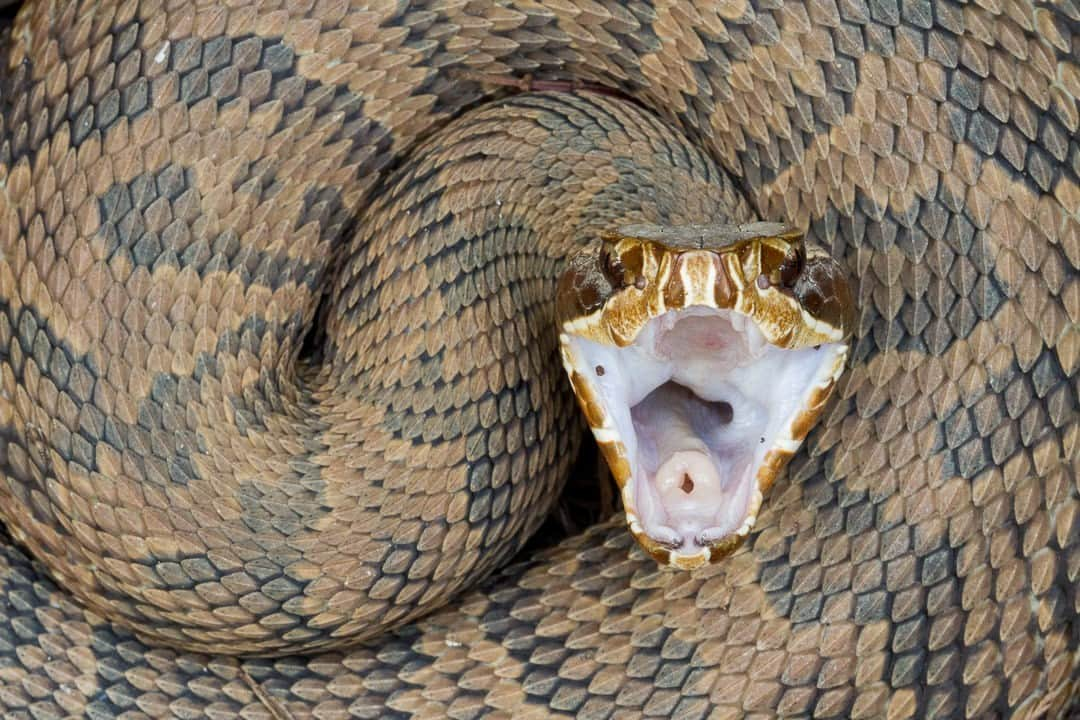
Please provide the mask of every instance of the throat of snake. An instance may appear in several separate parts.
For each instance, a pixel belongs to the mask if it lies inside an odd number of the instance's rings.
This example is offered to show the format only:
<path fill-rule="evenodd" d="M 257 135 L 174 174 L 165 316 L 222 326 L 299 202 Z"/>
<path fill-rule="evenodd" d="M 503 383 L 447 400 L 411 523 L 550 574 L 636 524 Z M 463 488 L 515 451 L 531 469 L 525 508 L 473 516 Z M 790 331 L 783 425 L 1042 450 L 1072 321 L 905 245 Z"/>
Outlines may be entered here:
<path fill-rule="evenodd" d="M 805 415 L 817 388 L 832 381 L 837 354 L 829 347 L 788 350 L 769 344 L 753 321 L 734 311 L 697 307 L 663 314 L 648 322 L 631 345 L 619 348 L 576 337 L 570 340 L 582 365 L 592 370 L 593 394 L 604 412 L 607 428 L 592 428 L 619 483 L 631 528 L 647 548 L 658 548 L 672 564 L 690 567 L 708 559 L 713 552 L 730 552 L 752 529 L 765 492 L 805 435 Z"/>

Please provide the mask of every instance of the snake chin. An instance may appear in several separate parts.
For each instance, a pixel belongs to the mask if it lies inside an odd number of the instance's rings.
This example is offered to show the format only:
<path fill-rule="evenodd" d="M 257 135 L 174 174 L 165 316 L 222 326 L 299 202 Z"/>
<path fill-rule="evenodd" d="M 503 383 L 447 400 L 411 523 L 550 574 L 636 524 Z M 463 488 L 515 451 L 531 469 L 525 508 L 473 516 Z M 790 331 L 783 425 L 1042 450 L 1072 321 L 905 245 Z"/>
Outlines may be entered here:
<path fill-rule="evenodd" d="M 571 354 L 592 373 L 582 380 L 591 385 L 601 419 L 592 429 L 620 485 L 630 527 L 641 544 L 659 560 L 688 569 L 728 555 L 752 530 L 765 493 L 800 444 L 841 370 L 847 347 L 842 343 L 821 345 L 815 348 L 785 349 L 769 344 L 752 319 L 738 312 L 701 306 L 662 314 L 648 322 L 631 345 L 620 348 L 571 337 Z"/>

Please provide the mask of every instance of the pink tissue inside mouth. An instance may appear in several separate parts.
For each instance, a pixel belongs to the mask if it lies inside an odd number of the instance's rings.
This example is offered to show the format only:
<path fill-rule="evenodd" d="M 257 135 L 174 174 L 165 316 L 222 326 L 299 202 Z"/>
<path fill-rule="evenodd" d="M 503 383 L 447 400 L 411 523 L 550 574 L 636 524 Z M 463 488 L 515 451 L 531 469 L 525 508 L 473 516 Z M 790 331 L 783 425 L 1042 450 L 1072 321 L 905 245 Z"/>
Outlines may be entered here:
<path fill-rule="evenodd" d="M 691 390 L 669 381 L 656 389 L 632 409 L 631 413 L 638 442 L 637 478 L 644 481 L 637 486 L 637 510 L 642 526 L 651 537 L 670 547 L 704 546 L 738 529 L 746 516 L 752 488 L 752 456 L 742 450 L 758 439 L 751 437 L 754 423 L 742 423 L 736 427 L 732 405 L 726 401 L 710 402 L 697 397 Z"/>
<path fill-rule="evenodd" d="M 691 554 L 742 528 L 751 510 L 757 486 L 757 472 L 766 453 L 783 434 L 800 410 L 817 373 L 831 355 L 811 348 L 787 350 L 770 345 L 752 320 L 735 311 L 696 307 L 663 314 L 647 323 L 630 346 L 617 348 L 574 337 L 571 342 L 587 368 L 605 368 L 590 378 L 626 450 L 631 476 L 624 490 L 624 503 L 637 517 L 645 533 L 663 545 Z"/>

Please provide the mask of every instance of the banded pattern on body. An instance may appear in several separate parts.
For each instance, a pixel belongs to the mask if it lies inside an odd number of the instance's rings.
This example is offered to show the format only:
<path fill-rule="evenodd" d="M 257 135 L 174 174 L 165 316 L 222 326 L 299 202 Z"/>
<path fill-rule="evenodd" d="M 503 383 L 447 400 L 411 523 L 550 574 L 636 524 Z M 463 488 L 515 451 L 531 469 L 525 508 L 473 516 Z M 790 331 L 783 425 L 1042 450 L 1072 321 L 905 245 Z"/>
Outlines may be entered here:
<path fill-rule="evenodd" d="M 1077 14 L 1074 3 L 853 0 L 749 3 L 479 2 L 350 5 L 330 0 L 273 4 L 128 2 L 29 3 L 6 38 L 0 72 L 0 312 L 3 487 L 9 529 L 67 572 L 63 585 L 162 582 L 176 589 L 139 609 L 106 592 L 99 605 L 129 616 L 160 614 L 159 635 L 201 601 L 189 585 L 218 582 L 209 595 L 234 614 L 291 622 L 277 604 L 335 571 L 331 550 L 310 568 L 250 547 L 250 556 L 219 559 L 238 582 L 230 589 L 202 543 L 147 544 L 138 561 L 87 571 L 80 546 L 120 556 L 174 507 L 198 507 L 203 474 L 182 408 L 207 384 L 229 399 L 195 420 L 241 429 L 244 444 L 218 449 L 230 468 L 256 468 L 272 447 L 295 459 L 274 470 L 303 479 L 295 497 L 255 483 L 239 490 L 235 522 L 273 535 L 331 521 L 324 504 L 334 429 L 320 413 L 281 414 L 281 407 L 307 408 L 318 374 L 277 372 L 295 354 L 334 255 L 394 165 L 486 90 L 477 77 L 572 78 L 619 88 L 674 125 L 736 177 L 758 215 L 804 228 L 858 279 L 858 340 L 834 403 L 768 499 L 743 552 L 691 575 L 660 571 L 616 521 L 504 573 L 430 618 L 362 647 L 317 656 L 247 661 L 147 647 L 77 604 L 10 543 L 0 559 L 0 706 L 6 715 L 322 717 L 440 716 L 663 716 L 976 717 L 1061 715 L 1072 705 L 1076 675 L 1080 500 L 1076 477 L 1080 223 Z M 399 391 L 454 366 L 486 386 L 474 414 L 441 415 L 443 426 L 480 433 L 486 451 L 511 444 L 493 420 L 514 424 L 526 371 L 505 371 L 492 340 L 460 327 L 428 333 L 418 287 L 463 273 L 457 297 L 473 297 L 478 257 L 425 264 L 405 247 L 360 273 L 337 276 L 344 289 L 382 292 L 381 306 L 412 300 L 411 324 L 389 329 L 382 313 L 336 315 L 345 338 L 395 336 L 402 363 L 384 375 L 369 371 L 371 433 L 385 449 L 381 493 L 353 506 L 375 526 L 395 514 L 406 528 L 373 541 L 370 615 L 398 623 L 512 552 L 511 527 L 536 522 L 507 513 L 543 497 L 544 489 L 514 483 L 510 457 L 421 501 L 393 465 L 438 468 L 437 452 L 415 448 L 447 396 Z M 99 479 L 121 475 L 126 454 L 97 453 L 124 432 L 150 482 L 138 514 L 97 512 L 93 499 L 123 499 L 130 490 Z M 503 319 L 503 299 L 543 285 L 540 256 L 486 274 L 505 284 L 483 307 Z M 533 463 L 555 475 L 568 460 L 572 425 L 549 416 L 545 431 L 558 440 Z M 413 552 L 432 546 L 467 552 L 444 571 L 437 562 L 412 586 Z M 186 333 L 180 320 L 200 297 L 215 300 L 214 337 Z M 477 557 L 471 517 L 504 541 L 503 550 Z M 425 352 L 435 340 L 463 347 L 456 366 Z M 109 347 L 111 319 L 146 342 Z M 97 295 L 117 277 L 132 279 L 122 295 Z M 545 180 L 565 183 L 575 168 L 556 164 Z M 54 522 L 65 507 L 94 522 Z M 151 277 L 170 278 L 167 293 L 150 294 Z M 362 225 L 388 248 L 398 239 Z M 93 357 L 105 339 L 110 362 Z"/>

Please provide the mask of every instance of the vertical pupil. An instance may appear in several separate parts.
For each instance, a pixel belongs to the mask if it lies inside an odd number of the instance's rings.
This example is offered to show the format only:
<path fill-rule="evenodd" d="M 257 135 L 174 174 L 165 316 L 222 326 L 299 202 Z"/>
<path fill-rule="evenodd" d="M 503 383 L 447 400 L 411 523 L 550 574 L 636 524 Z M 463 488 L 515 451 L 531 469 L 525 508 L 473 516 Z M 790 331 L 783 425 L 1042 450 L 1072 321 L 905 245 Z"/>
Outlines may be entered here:
<path fill-rule="evenodd" d="M 617 288 L 622 286 L 624 281 L 624 269 L 622 265 L 621 258 L 615 253 L 611 247 L 605 246 L 602 251 L 601 263 L 603 271 L 611 285 Z"/>
<path fill-rule="evenodd" d="M 800 251 L 796 248 L 791 248 L 787 254 L 779 269 L 780 281 L 783 286 L 790 287 L 794 285 L 801 270 L 802 260 Z"/>

